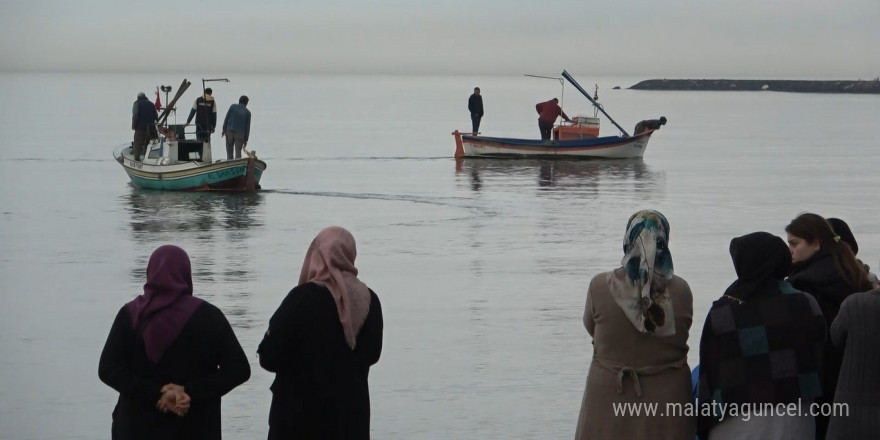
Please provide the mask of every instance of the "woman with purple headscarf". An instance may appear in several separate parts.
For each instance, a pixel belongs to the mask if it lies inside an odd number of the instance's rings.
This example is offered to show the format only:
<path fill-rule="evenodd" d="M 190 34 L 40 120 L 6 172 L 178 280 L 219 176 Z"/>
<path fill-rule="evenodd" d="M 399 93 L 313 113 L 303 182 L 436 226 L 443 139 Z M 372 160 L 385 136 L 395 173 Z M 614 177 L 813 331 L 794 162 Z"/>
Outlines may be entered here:
<path fill-rule="evenodd" d="M 250 377 L 249 363 L 230 325 L 221 310 L 206 301 L 194 297 L 190 260 L 185 251 L 177 246 L 165 245 L 156 249 L 150 257 L 144 293 L 122 307 L 116 317 L 100 358 L 99 378 L 120 393 L 113 415 L 112 439 L 221 439 L 221 397 Z"/>
<path fill-rule="evenodd" d="M 354 265 L 356 254 L 355 240 L 348 231 L 340 227 L 328 227 L 321 231 L 312 242 L 306 254 L 297 286 L 290 291 L 270 320 L 269 328 L 258 348 L 260 366 L 276 374 L 271 390 L 273 395 L 269 418 L 269 439 L 370 439 L 370 409 L 368 375 L 370 367 L 378 361 L 382 349 L 383 321 L 381 306 L 377 295 L 357 278 L 358 271 Z"/>

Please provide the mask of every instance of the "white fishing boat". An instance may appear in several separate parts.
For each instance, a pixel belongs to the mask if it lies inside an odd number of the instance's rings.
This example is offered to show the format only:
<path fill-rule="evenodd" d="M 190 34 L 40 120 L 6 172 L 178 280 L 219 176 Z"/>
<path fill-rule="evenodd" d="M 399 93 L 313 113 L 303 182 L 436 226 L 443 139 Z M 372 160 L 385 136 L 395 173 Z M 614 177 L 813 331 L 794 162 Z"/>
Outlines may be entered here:
<path fill-rule="evenodd" d="M 227 160 L 213 160 L 212 143 L 187 138 L 186 126 L 181 124 L 167 124 L 168 115 L 172 112 L 176 103 L 191 83 L 184 79 L 173 100 L 166 107 L 156 123 L 156 136 L 147 146 L 143 158 L 139 161 L 132 155 L 132 143 L 117 146 L 113 152 L 113 156 L 122 166 L 134 186 L 146 189 L 200 191 L 210 190 L 233 191 L 253 191 L 260 188 L 260 180 L 267 166 L 265 162 L 258 159 L 255 152 L 244 148 L 242 158 Z"/>

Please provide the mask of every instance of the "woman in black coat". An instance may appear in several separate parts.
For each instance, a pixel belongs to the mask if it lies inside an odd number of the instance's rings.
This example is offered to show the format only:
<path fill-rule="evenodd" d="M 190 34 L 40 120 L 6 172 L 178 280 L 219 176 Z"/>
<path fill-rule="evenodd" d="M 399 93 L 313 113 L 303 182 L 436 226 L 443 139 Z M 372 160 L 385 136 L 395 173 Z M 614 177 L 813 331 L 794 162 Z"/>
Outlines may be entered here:
<path fill-rule="evenodd" d="M 831 225 L 821 216 L 811 213 L 801 213 L 786 226 L 787 239 L 792 256 L 792 267 L 788 280 L 790 284 L 799 290 L 812 295 L 816 300 L 826 320 L 828 330 L 837 316 L 843 301 L 851 294 L 870 290 L 872 286 L 862 265 L 858 263 L 851 249 L 833 229 Z M 833 401 L 842 361 L 842 352 L 831 344 L 829 338 L 824 346 L 822 380 L 824 393 L 816 403 L 829 403 Z M 816 440 L 824 440 L 830 417 L 820 415 L 816 417 Z"/>
<path fill-rule="evenodd" d="M 116 407 L 113 412 L 112 439 L 194 439 L 221 440 L 221 397 L 249 378 L 250 365 L 230 325 L 221 311 L 210 303 L 194 297 L 190 260 L 184 250 L 175 246 L 167 245 L 155 249 L 148 264 L 144 292 L 119 310 L 101 355 L 99 366 L 99 378 L 120 393 Z"/>
<path fill-rule="evenodd" d="M 357 278 L 357 270 L 354 265 L 356 250 L 354 238 L 347 230 L 339 227 L 330 227 L 321 231 L 311 244 L 304 261 L 298 285 L 290 291 L 270 320 L 269 328 L 259 346 L 258 352 L 261 367 L 277 374 L 271 388 L 273 395 L 269 418 L 269 439 L 370 439 L 370 406 L 368 380 L 369 368 L 378 361 L 382 347 L 383 323 L 381 305 L 376 294 Z"/>

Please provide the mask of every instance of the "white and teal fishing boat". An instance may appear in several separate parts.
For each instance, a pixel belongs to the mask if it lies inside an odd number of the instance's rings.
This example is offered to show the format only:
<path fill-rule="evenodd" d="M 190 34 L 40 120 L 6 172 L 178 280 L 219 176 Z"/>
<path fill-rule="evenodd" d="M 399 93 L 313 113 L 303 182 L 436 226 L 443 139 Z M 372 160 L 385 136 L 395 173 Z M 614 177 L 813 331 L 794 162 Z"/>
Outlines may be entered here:
<path fill-rule="evenodd" d="M 183 125 L 166 125 L 168 114 L 173 111 L 174 105 L 191 83 L 185 79 L 174 98 L 166 107 L 157 122 L 157 139 L 151 140 L 142 159 L 138 162 L 133 156 L 131 143 L 119 146 L 114 149 L 113 156 L 122 166 L 134 186 L 147 189 L 164 190 L 199 191 L 213 190 L 226 191 L 254 191 L 260 188 L 260 180 L 267 167 L 265 162 L 257 158 L 256 153 L 245 148 L 243 158 L 228 160 L 213 160 L 211 143 L 187 138 Z"/>

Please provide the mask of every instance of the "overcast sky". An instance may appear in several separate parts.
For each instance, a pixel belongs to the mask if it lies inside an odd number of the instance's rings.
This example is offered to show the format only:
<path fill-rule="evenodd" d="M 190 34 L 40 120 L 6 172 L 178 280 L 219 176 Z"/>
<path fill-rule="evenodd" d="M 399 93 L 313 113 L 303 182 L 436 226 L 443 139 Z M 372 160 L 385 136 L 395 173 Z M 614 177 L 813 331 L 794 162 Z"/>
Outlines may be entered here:
<path fill-rule="evenodd" d="M 699 77 L 868 79 L 880 76 L 880 0 L 289 0 L 137 1 L 113 0 L 0 0 L 0 71 L 13 71 L 231 72 L 476 74 L 480 75 L 570 71 L 594 75 L 689 78 Z"/>

